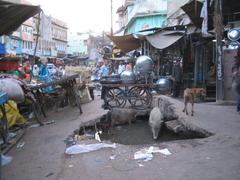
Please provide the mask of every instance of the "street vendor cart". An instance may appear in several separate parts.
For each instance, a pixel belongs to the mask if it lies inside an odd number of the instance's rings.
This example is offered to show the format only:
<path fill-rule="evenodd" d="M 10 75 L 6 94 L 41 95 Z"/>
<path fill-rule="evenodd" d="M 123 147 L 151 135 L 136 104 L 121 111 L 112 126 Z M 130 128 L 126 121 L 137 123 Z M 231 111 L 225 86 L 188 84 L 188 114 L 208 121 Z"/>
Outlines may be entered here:
<path fill-rule="evenodd" d="M 65 76 L 62 78 L 58 80 L 54 80 L 47 83 L 35 84 L 30 84 L 28 85 L 36 100 L 38 104 L 34 110 L 35 112 L 35 116 L 40 119 L 41 114 L 42 115 L 46 118 L 46 114 L 43 107 L 44 107 L 45 103 L 45 99 L 46 94 L 44 93 L 44 89 L 50 86 L 54 87 L 57 86 L 61 86 L 66 92 L 65 96 L 70 104 L 73 105 L 76 103 L 79 109 L 81 115 L 82 111 L 81 105 L 80 102 L 80 98 L 79 100 L 76 84 L 76 78 L 80 77 L 79 76 L 78 74 L 72 74 L 74 75 Z M 48 94 L 48 98 L 52 98 L 53 100 L 57 98 L 54 93 L 50 94 L 52 93 Z"/>
<path fill-rule="evenodd" d="M 100 81 L 106 92 L 105 91 L 103 95 L 104 103 L 105 107 L 109 109 L 116 107 L 122 107 L 120 108 L 129 107 L 136 109 L 145 109 L 151 107 L 152 100 L 152 96 L 151 91 L 153 87 L 152 79 L 153 63 L 152 59 L 147 56 L 140 56 L 137 60 L 133 71 L 127 69 L 118 76 L 114 76 L 104 77 Z"/>

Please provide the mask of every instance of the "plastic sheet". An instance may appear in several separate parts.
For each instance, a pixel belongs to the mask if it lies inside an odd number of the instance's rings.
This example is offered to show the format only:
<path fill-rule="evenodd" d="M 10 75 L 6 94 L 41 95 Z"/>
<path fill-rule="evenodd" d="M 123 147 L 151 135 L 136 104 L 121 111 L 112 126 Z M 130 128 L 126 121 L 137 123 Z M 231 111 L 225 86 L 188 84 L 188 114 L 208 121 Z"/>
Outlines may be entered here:
<path fill-rule="evenodd" d="M 18 108 L 17 109 L 17 104 L 13 101 L 9 100 L 5 105 L 5 107 L 7 118 L 9 125 L 9 127 L 13 127 L 11 126 L 18 124 L 16 125 L 21 125 L 26 123 L 26 121 L 24 117 L 20 114 Z M 2 114 L 0 110 L 0 119 L 2 116 Z"/>
<path fill-rule="evenodd" d="M 0 91 L 6 92 L 8 95 L 9 99 L 16 101 L 18 103 L 23 103 L 25 98 L 24 93 L 21 87 L 16 80 L 8 78 L 4 78 L 6 79 L 0 79 Z"/>
<path fill-rule="evenodd" d="M 138 160 L 140 159 L 144 159 L 142 160 L 147 161 L 152 160 L 153 156 L 153 153 L 160 153 L 165 155 L 169 155 L 173 154 L 167 149 L 168 148 L 160 149 L 157 147 L 150 146 L 149 148 L 144 148 L 139 151 L 137 151 L 134 155 L 134 159 Z"/>
<path fill-rule="evenodd" d="M 4 166 L 10 163 L 11 162 L 13 158 L 9 156 L 1 155 L 1 166 Z"/>
<path fill-rule="evenodd" d="M 98 143 L 94 144 L 87 144 L 89 145 L 81 144 L 71 146 L 66 149 L 65 153 L 71 155 L 83 153 L 85 153 L 98 150 L 104 148 L 116 148 L 116 144 L 111 144 L 101 143 Z"/>

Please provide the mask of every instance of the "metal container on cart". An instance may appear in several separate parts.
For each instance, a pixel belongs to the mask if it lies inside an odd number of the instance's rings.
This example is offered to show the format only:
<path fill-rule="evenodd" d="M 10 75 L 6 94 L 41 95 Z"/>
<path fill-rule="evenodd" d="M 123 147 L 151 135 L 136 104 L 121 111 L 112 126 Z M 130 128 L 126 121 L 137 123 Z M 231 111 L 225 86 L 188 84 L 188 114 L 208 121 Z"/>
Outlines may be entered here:
<path fill-rule="evenodd" d="M 136 78 L 134 73 L 131 71 L 126 70 L 122 72 L 121 75 L 121 79 L 122 83 L 127 84 L 134 84 L 136 82 Z"/>
<path fill-rule="evenodd" d="M 151 75 L 153 71 L 154 64 L 151 58 L 147 56 L 143 55 L 145 56 L 141 56 L 137 58 L 136 63 L 134 67 L 134 73 L 135 73 L 137 77 L 137 81 L 139 81 L 143 83 L 148 83 L 150 81 L 151 83 Z"/>
<path fill-rule="evenodd" d="M 135 71 L 138 75 L 141 74 L 145 74 L 143 75 L 151 73 L 153 70 L 154 65 L 152 59 L 150 57 L 143 55 L 145 56 L 139 56 L 136 61 L 135 67 Z"/>
<path fill-rule="evenodd" d="M 155 88 L 154 89 L 159 93 L 165 94 L 166 93 L 170 93 L 173 87 L 173 83 L 171 79 L 167 77 L 161 77 L 160 80 L 159 78 L 155 84 Z"/>

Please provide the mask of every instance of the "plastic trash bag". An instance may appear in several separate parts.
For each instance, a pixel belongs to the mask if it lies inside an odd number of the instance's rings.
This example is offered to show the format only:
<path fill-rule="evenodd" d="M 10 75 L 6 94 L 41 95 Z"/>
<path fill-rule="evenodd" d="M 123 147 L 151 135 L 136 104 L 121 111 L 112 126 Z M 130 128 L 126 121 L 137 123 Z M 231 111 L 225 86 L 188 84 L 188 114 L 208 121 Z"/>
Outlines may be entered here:
<path fill-rule="evenodd" d="M 9 156 L 1 155 L 1 166 L 4 166 L 10 163 L 11 162 L 13 158 Z"/>
<path fill-rule="evenodd" d="M 18 81 L 10 78 L 6 78 L 4 79 L 0 79 L 0 91 L 6 92 L 8 95 L 9 99 L 13 100 L 19 103 L 25 102 L 24 101 L 25 98 L 24 93 L 21 87 L 18 83 Z"/>
<path fill-rule="evenodd" d="M 173 154 L 166 148 L 162 149 L 160 149 L 157 147 L 150 146 L 149 148 L 144 148 L 136 152 L 135 151 L 134 158 L 135 160 L 144 159 L 146 161 L 152 160 L 153 156 L 153 153 L 160 153 L 165 155 L 169 155 Z"/>
<path fill-rule="evenodd" d="M 17 104 L 13 101 L 9 100 L 5 105 L 6 114 L 9 126 L 10 127 L 11 127 L 16 124 L 19 125 L 25 124 L 26 122 L 25 118 L 20 114 L 18 108 L 17 109 Z M 0 120 L 2 117 L 2 113 L 0 110 Z"/>
<path fill-rule="evenodd" d="M 94 144 L 87 144 L 89 145 L 81 144 L 71 146 L 66 149 L 65 153 L 71 155 L 83 153 L 85 153 L 98 150 L 104 148 L 116 148 L 116 144 L 111 144 L 101 143 L 98 143 Z"/>

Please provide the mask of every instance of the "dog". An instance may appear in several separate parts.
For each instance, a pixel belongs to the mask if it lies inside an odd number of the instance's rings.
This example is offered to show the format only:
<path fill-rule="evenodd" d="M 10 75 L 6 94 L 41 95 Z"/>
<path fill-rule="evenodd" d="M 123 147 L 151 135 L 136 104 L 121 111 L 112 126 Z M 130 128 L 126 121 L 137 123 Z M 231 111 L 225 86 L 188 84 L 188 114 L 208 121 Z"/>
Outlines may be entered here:
<path fill-rule="evenodd" d="M 184 107 L 183 112 L 186 112 L 186 115 L 188 115 L 187 104 L 190 103 L 192 104 L 192 107 L 191 116 L 195 115 L 194 114 L 194 106 L 195 98 L 198 96 L 206 97 L 206 90 L 203 88 L 188 88 L 184 90 Z"/>

